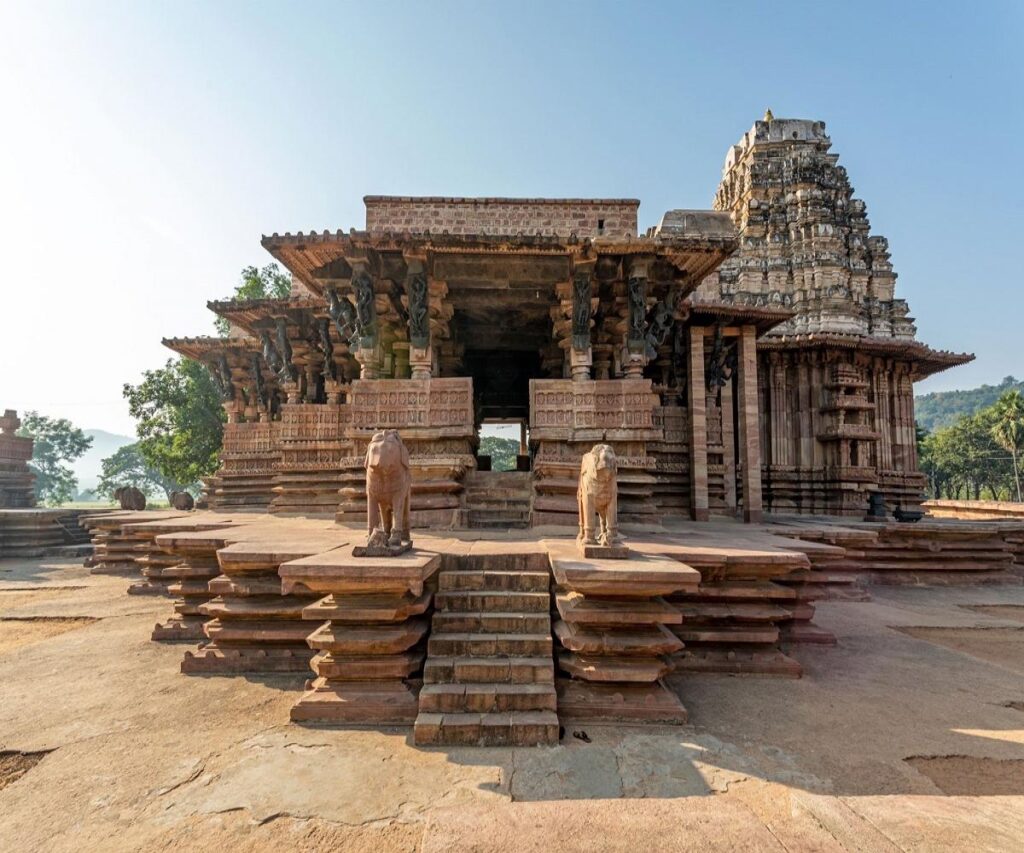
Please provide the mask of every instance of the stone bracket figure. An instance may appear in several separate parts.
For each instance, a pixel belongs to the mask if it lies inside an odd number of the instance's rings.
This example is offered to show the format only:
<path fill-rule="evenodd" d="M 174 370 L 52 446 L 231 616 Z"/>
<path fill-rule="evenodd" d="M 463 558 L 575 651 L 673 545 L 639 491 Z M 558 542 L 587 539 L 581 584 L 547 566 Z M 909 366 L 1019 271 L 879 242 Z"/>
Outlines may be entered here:
<path fill-rule="evenodd" d="M 588 557 L 621 558 L 627 555 L 619 535 L 617 520 L 617 458 L 613 447 L 606 444 L 597 444 L 582 457 L 578 489 L 579 531 L 577 542 L 582 554 Z"/>
<path fill-rule="evenodd" d="M 340 338 L 344 343 L 349 344 L 360 335 L 355 308 L 347 298 L 340 297 L 334 287 L 329 287 L 324 290 L 328 301 L 328 313 L 336 328 Z"/>
<path fill-rule="evenodd" d="M 365 457 L 366 479 L 368 540 L 366 546 L 353 548 L 354 556 L 396 556 L 411 548 L 410 519 L 411 475 L 409 453 L 396 429 L 375 432 L 369 443 Z"/>
<path fill-rule="evenodd" d="M 408 283 L 409 319 L 410 342 L 413 346 L 422 349 L 430 345 L 430 333 L 428 295 L 428 282 L 426 273 L 420 271 L 409 276 Z"/>

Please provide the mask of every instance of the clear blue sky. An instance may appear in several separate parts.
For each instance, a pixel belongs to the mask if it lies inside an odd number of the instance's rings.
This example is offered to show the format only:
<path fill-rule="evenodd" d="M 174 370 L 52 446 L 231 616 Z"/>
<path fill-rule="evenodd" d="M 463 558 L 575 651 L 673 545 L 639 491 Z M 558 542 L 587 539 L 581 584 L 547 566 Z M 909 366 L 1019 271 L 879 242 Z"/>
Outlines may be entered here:
<path fill-rule="evenodd" d="M 131 432 L 119 385 L 167 359 L 159 337 L 210 331 L 205 300 L 230 294 L 242 265 L 269 261 L 258 244 L 261 233 L 362 226 L 364 193 L 639 197 L 642 227 L 654 223 L 668 207 L 710 207 L 725 152 L 770 105 L 776 116 L 823 119 L 877 232 L 889 238 L 901 296 L 908 299 L 922 339 L 936 347 L 977 352 L 978 361 L 925 382 L 918 390 L 966 387 L 1024 373 L 1020 252 L 1024 180 L 1018 161 L 1024 137 L 1024 3 L 503 3 L 3 3 L 0 7 L 0 90 L 7 119 L 0 141 L 0 209 L 6 253 L 1 284 L 0 407 L 35 408 L 92 427 Z"/>

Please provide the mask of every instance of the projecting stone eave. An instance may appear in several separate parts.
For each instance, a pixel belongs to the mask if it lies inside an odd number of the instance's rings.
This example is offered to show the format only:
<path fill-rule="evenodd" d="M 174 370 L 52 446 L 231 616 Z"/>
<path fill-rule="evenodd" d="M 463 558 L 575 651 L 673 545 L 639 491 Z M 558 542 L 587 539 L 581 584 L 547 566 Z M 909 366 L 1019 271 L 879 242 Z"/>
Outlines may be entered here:
<path fill-rule="evenodd" d="M 758 350 L 787 350 L 813 348 L 828 349 L 846 349 L 868 355 L 905 360 L 913 364 L 913 380 L 918 381 L 950 368 L 971 362 L 975 359 L 974 353 L 959 353 L 934 349 L 919 341 L 838 333 L 811 333 L 803 335 L 769 335 L 758 341 Z"/>
<path fill-rule="evenodd" d="M 642 237 L 602 236 L 581 238 L 576 235 L 511 234 L 502 235 L 395 232 L 358 230 L 262 236 L 261 245 L 280 263 L 313 292 L 320 293 L 325 270 L 332 267 L 333 273 L 326 277 L 347 278 L 352 274 L 346 258 L 364 258 L 386 254 L 427 256 L 441 254 L 568 256 L 575 260 L 593 260 L 602 255 L 663 257 L 696 284 L 716 268 L 738 248 L 738 237 L 727 215 L 706 211 L 715 223 L 714 229 L 704 233 L 692 228 L 684 233 L 650 234 Z"/>
<path fill-rule="evenodd" d="M 690 322 L 696 325 L 708 325 L 721 323 L 727 325 L 755 325 L 759 337 L 796 316 L 796 312 L 792 310 L 739 305 L 711 300 L 695 300 L 689 299 L 684 303 L 690 312 Z"/>
<path fill-rule="evenodd" d="M 247 351 L 254 351 L 258 346 L 257 342 L 251 337 L 232 337 L 226 338 L 215 336 L 195 336 L 191 337 L 182 337 L 162 338 L 162 345 L 185 357 L 202 362 L 205 357 L 215 356 L 222 352 L 230 350 Z"/>

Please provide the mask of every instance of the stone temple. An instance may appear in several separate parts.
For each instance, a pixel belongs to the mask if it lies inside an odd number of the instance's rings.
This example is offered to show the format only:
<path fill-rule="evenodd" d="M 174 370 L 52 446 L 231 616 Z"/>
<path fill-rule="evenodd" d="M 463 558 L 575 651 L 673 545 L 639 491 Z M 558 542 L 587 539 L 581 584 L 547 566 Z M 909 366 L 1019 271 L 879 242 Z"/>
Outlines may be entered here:
<path fill-rule="evenodd" d="M 623 521 L 658 524 L 668 515 L 703 520 L 713 513 L 759 520 L 764 511 L 863 517 L 871 493 L 881 494 L 889 510 L 919 508 L 924 484 L 915 453 L 913 382 L 971 358 L 934 350 L 919 341 L 906 302 L 897 298 L 887 241 L 871 232 L 864 202 L 857 198 L 821 121 L 759 120 L 727 154 L 713 210 L 669 210 L 654 229 L 637 233 L 637 200 L 366 197 L 365 229 L 265 237 L 262 245 L 294 276 L 291 298 L 209 303 L 231 326 L 230 338 L 178 338 L 165 341 L 174 351 L 209 364 L 222 386 L 228 418 L 222 467 L 208 485 L 211 507 L 266 507 L 271 513 L 336 513 L 339 520 L 357 519 L 366 511 L 358 483 L 367 438 L 376 428 L 397 427 L 412 450 L 414 523 L 431 527 L 573 524 L 575 481 L 580 455 L 598 440 L 613 445 L 621 461 Z M 480 427 L 493 422 L 521 424 L 520 477 L 498 513 L 472 496 L 487 494 L 487 461 L 476 453 Z"/>
<path fill-rule="evenodd" d="M 864 579 L 915 583 L 940 571 L 946 582 L 1015 582 L 1024 559 L 1024 522 L 958 525 L 919 518 L 924 484 L 916 456 L 912 382 L 970 359 L 919 343 L 906 303 L 897 298 L 887 244 L 871 227 L 820 121 L 774 119 L 769 114 L 729 150 L 713 210 L 670 209 L 656 226 L 640 234 L 636 199 L 536 199 L 367 196 L 363 229 L 264 236 L 263 247 L 293 275 L 289 298 L 213 301 L 209 307 L 231 324 L 228 337 L 167 338 L 168 347 L 209 367 L 227 415 L 220 469 L 206 483 L 203 511 L 123 512 L 87 518 L 97 546 L 93 572 L 143 572 L 130 592 L 173 596 L 175 613 L 154 628 L 153 640 L 197 643 L 180 660 L 183 673 L 314 673 L 290 714 L 295 722 L 413 725 L 417 744 L 539 744 L 556 742 L 562 721 L 684 722 L 688 713 L 664 676 L 712 672 L 800 677 L 799 644 L 833 644 L 836 637 L 814 624 L 815 600 L 864 600 Z M 498 471 L 480 450 L 481 429 L 490 424 L 516 425 L 520 439 L 514 471 Z"/>

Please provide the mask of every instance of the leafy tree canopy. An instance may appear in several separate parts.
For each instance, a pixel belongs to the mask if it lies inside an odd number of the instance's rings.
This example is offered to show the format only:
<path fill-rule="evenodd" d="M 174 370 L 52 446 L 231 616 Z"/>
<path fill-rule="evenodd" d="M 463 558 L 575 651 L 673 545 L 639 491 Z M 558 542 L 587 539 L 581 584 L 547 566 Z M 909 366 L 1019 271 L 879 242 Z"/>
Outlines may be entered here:
<path fill-rule="evenodd" d="M 999 385 L 983 385 L 974 389 L 943 392 L 935 392 L 915 397 L 915 413 L 918 423 L 929 432 L 955 424 L 961 416 L 974 414 L 994 404 L 1001 395 L 1014 390 L 1024 392 L 1024 382 L 1008 375 Z"/>
<path fill-rule="evenodd" d="M 260 269 L 254 266 L 247 266 L 241 271 L 240 280 L 233 293 L 234 299 L 284 298 L 289 296 L 291 288 L 291 277 L 282 271 L 276 263 L 272 263 Z M 216 330 L 221 337 L 227 337 L 229 330 L 229 323 L 224 317 L 217 317 L 214 322 Z"/>
<path fill-rule="evenodd" d="M 137 420 L 138 452 L 145 464 L 171 482 L 193 484 L 216 470 L 223 434 L 224 414 L 219 396 L 210 374 L 202 364 L 188 359 L 170 359 L 163 368 L 145 372 L 141 383 L 134 385 L 126 384 L 123 390 L 131 415 Z"/>
<path fill-rule="evenodd" d="M 66 419 L 54 419 L 31 411 L 25 413 L 18 435 L 33 437 L 34 441 L 32 459 L 29 464 L 36 476 L 35 489 L 37 501 L 56 506 L 72 500 L 77 492 L 77 480 L 71 468 L 65 464 L 81 457 L 92 444 L 92 439 Z"/>
<path fill-rule="evenodd" d="M 134 486 L 148 496 L 162 491 L 169 500 L 172 492 L 188 490 L 197 492 L 197 483 L 190 483 L 187 487 L 168 477 L 146 463 L 139 449 L 139 444 L 124 445 L 110 456 L 102 460 L 102 472 L 95 493 L 97 497 L 113 499 L 114 490 L 121 486 Z"/>
<path fill-rule="evenodd" d="M 485 436 L 481 438 L 478 452 L 482 455 L 491 455 L 492 471 L 516 471 L 516 459 L 519 449 L 519 442 L 512 439 L 493 436 Z"/>
<path fill-rule="evenodd" d="M 921 470 L 928 476 L 930 495 L 940 498 L 1018 500 L 1019 460 L 1024 450 L 1024 398 L 1017 391 L 1006 393 L 993 404 L 971 415 L 963 415 L 955 423 L 919 437 L 918 449 Z"/>

